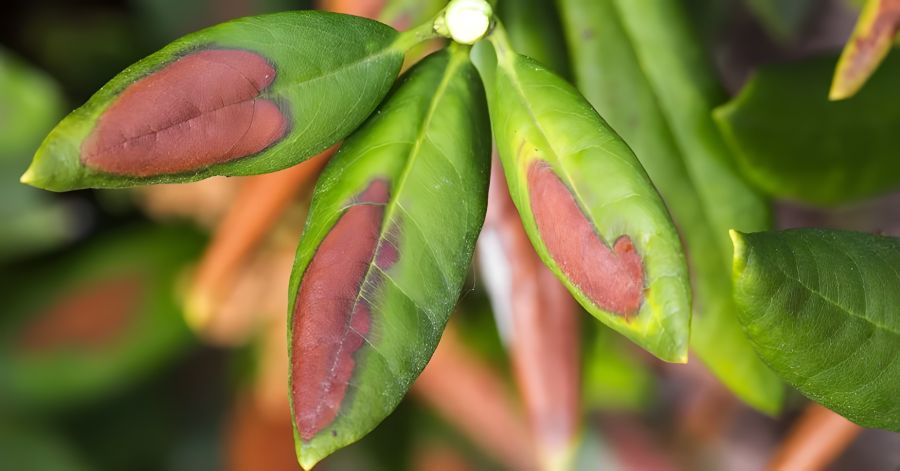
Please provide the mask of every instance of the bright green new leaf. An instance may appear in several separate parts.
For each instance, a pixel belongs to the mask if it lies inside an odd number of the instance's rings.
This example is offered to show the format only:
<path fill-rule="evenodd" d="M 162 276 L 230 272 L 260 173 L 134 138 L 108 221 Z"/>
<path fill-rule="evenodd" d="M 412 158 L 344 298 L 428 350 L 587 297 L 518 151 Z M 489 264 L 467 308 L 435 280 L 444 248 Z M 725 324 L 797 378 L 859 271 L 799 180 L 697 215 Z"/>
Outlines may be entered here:
<path fill-rule="evenodd" d="M 2 294 L 5 304 L 0 340 L 0 397 L 4 398 L 4 406 L 20 409 L 65 407 L 97 399 L 142 378 L 177 353 L 189 342 L 190 336 L 177 303 L 174 282 L 187 263 L 201 251 L 202 239 L 195 232 L 185 229 L 141 227 L 110 237 L 102 237 L 72 256 L 25 273 L 2 273 Z"/>
<path fill-rule="evenodd" d="M 701 47 L 691 36 L 676 2 L 662 1 L 619 2 L 611 0 L 559 0 L 572 54 L 576 81 L 585 95 L 618 133 L 629 143 L 659 189 L 684 240 L 693 282 L 694 308 L 691 345 L 699 356 L 725 384 L 746 402 L 766 412 L 775 413 L 780 408 L 782 393 L 781 381 L 758 358 L 741 332 L 732 298 L 729 277 L 731 249 L 726 232 L 733 226 L 761 229 L 767 225 L 766 207 L 729 166 L 731 157 L 717 132 L 709 115 L 716 91 L 712 73 L 703 60 Z M 668 62 L 668 68 L 656 68 L 656 61 Z"/>
<path fill-rule="evenodd" d="M 746 85 L 738 97 L 716 110 L 715 115 L 721 129 L 735 150 L 746 173 L 756 185 L 775 196 L 820 205 L 835 205 L 874 196 L 900 187 L 900 152 L 896 145 L 896 133 L 900 126 L 900 108 L 893 105 L 900 97 L 900 54 L 886 59 L 880 70 L 860 92 L 852 98 L 838 102 L 829 102 L 827 97 L 832 59 L 818 59 L 764 68 Z"/>
<path fill-rule="evenodd" d="M 392 412 L 431 357 L 463 286 L 485 213 L 490 157 L 490 134 L 483 88 L 464 48 L 455 48 L 430 56 L 404 76 L 400 85 L 373 117 L 346 141 L 318 181 L 290 283 L 291 394 L 297 452 L 300 464 L 307 469 L 334 451 L 360 439 Z"/>
<path fill-rule="evenodd" d="M 238 19 L 185 36 L 123 71 L 59 124 L 44 141 L 22 182 L 56 191 L 90 187 L 118 187 L 154 183 L 193 181 L 215 175 L 246 175 L 270 172 L 296 164 L 344 138 L 372 112 L 397 78 L 405 50 L 430 34 L 430 25 L 402 34 L 379 22 L 352 16 L 313 11 L 296 11 Z"/>
<path fill-rule="evenodd" d="M 863 426 L 900 431 L 900 318 L 900 239 L 854 232 L 803 229 L 778 232 L 743 234 L 733 231 L 735 299 L 741 309 L 740 322 L 760 355 L 783 379 L 805 395 Z"/>
<path fill-rule="evenodd" d="M 511 194 L 531 241 L 544 263 L 551 269 L 577 299 L 594 316 L 665 361 L 686 362 L 690 317 L 690 292 L 686 266 L 678 236 L 659 195 L 633 153 L 571 85 L 541 65 L 512 51 L 499 26 L 487 42 L 476 46 L 476 63 L 486 85 L 494 136 Z"/>

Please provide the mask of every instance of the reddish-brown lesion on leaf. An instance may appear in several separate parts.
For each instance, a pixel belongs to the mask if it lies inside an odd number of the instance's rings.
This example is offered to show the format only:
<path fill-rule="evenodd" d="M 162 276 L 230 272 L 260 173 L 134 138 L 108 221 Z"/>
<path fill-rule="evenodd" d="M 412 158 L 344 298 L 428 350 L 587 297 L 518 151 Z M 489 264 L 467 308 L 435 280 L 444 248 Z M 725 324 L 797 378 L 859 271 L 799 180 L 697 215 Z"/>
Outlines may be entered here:
<path fill-rule="evenodd" d="M 101 279 L 90 283 L 63 297 L 41 313 L 21 333 L 18 340 L 19 350 L 25 353 L 35 353 L 68 350 L 98 350 L 113 343 L 131 323 L 144 294 L 144 286 L 139 275 L 129 275 Z"/>
<path fill-rule="evenodd" d="M 371 307 L 364 294 L 368 274 L 374 261 L 382 269 L 386 269 L 396 261 L 398 254 L 395 246 L 387 243 L 381 236 L 385 207 L 390 197 L 388 181 L 378 179 L 373 181 L 351 204 L 321 243 L 303 276 L 294 307 L 291 368 L 293 381 L 292 398 L 297 429 L 303 440 L 309 440 L 330 424 L 337 416 L 356 364 L 355 353 L 366 343 L 371 324 Z"/>
<path fill-rule="evenodd" d="M 599 235 L 574 198 L 571 191 L 560 179 L 546 162 L 535 160 L 530 164 L 527 177 L 531 209 L 542 241 L 553 259 L 562 271 L 579 290 L 599 307 L 627 318 L 638 311 L 643 300 L 644 280 L 642 261 L 630 238 L 625 235 L 618 237 L 611 249 Z"/>
<path fill-rule="evenodd" d="M 100 116 L 95 127 L 82 144 L 81 161 L 89 168 L 111 174 L 139 177 L 190 172 L 258 153 L 281 139 L 287 131 L 289 121 L 274 102 L 259 96 L 275 80 L 276 70 L 266 59 L 255 53 L 243 50 L 207 49 L 188 54 L 128 86 Z"/>

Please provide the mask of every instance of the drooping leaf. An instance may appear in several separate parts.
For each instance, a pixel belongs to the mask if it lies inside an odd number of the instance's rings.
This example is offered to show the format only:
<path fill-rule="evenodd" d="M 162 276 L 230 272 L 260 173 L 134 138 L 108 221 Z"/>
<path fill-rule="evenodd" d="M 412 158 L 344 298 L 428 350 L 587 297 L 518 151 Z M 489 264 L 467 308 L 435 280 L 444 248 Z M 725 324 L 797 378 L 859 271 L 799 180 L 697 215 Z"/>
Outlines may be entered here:
<path fill-rule="evenodd" d="M 900 431 L 900 316 L 900 239 L 853 232 L 808 229 L 746 234 L 732 232 L 735 250 L 734 261 L 735 298 L 741 310 L 740 322 L 760 355 L 782 378 L 805 395 L 863 426 Z"/>
<path fill-rule="evenodd" d="M 843 51 L 834 72 L 834 76 L 828 96 L 832 100 L 840 100 L 848 98 L 857 93 L 874 73 L 890 50 L 900 30 L 900 0 L 868 0 L 860 15 L 856 26 Z"/>
<path fill-rule="evenodd" d="M 42 137 L 62 114 L 63 107 L 61 94 L 56 84 L 48 77 L 36 70 L 29 68 L 4 50 L 0 49 L 0 202 L 0 221 L 0 259 L 19 257 L 50 247 L 61 242 L 72 235 L 73 218 L 67 213 L 65 207 L 55 202 L 46 194 L 18 183 L 17 178 L 27 165 L 29 157 L 39 145 Z"/>
<path fill-rule="evenodd" d="M 298 11 L 238 19 L 185 36 L 121 72 L 80 108 L 64 119 L 43 142 L 22 182 L 56 191 L 90 187 L 120 187 L 140 184 L 193 181 L 215 175 L 246 175 L 270 172 L 296 164 L 332 145 L 355 129 L 372 111 L 389 90 L 399 72 L 405 49 L 422 38 L 422 30 L 399 35 L 390 27 L 368 19 L 316 11 Z"/>
<path fill-rule="evenodd" d="M 290 286 L 291 392 L 297 450 L 300 464 L 307 469 L 332 452 L 363 437 L 396 407 L 433 352 L 462 287 L 485 212 L 490 143 L 483 89 L 464 49 L 434 54 L 413 69 L 379 111 L 347 141 L 320 178 L 298 252 Z"/>
<path fill-rule="evenodd" d="M 494 158 L 485 224 L 478 245 L 481 274 L 491 300 L 495 320 L 502 333 L 529 425 L 529 430 L 541 469 L 570 469 L 582 436 L 580 333 L 581 310 L 566 288 L 541 261 L 530 242 L 509 193 L 499 161 Z M 553 0 L 503 0 L 498 13 L 509 33 L 510 40 L 517 51 L 551 67 L 559 73 L 567 73 L 567 58 L 556 8 Z"/>
<path fill-rule="evenodd" d="M 726 232 L 735 225 L 749 230 L 766 228 L 768 216 L 764 203 L 741 179 L 731 165 L 731 156 L 721 139 L 709 114 L 717 94 L 714 76 L 704 60 L 702 47 L 691 35 L 677 2 L 665 1 L 621 2 L 610 0 L 561 0 L 560 5 L 572 54 L 576 81 L 583 93 L 633 149 L 664 198 L 684 241 L 693 283 L 694 298 L 691 346 L 719 378 L 744 401 L 771 414 L 780 408 L 782 393 L 780 381 L 758 358 L 741 332 L 732 298 L 729 277 L 731 248 Z"/>
<path fill-rule="evenodd" d="M 200 252 L 202 241 L 194 231 L 143 227 L 114 236 L 100 237 L 90 246 L 66 258 L 25 273 L 2 273 L 2 293 L 5 304 L 0 340 L 0 394 L 4 399 L 3 407 L 26 408 L 64 407 L 95 399 L 143 377 L 180 350 L 189 341 L 189 333 L 176 302 L 174 283 L 184 265 Z"/>
<path fill-rule="evenodd" d="M 572 86 L 536 62 L 512 51 L 500 26 L 490 37 L 490 44 L 484 42 L 476 46 L 476 63 L 485 83 L 494 135 L 510 192 L 531 241 L 544 263 L 557 275 L 584 308 L 599 319 L 665 361 L 686 361 L 690 307 L 689 281 L 680 242 L 659 195 L 632 152 Z"/>
<path fill-rule="evenodd" d="M 715 115 L 719 125 L 738 157 L 747 174 L 757 186 L 778 197 L 821 205 L 835 205 L 874 196 L 900 187 L 900 153 L 896 146 L 895 134 L 900 125 L 900 109 L 893 105 L 900 97 L 900 54 L 887 60 L 865 89 L 851 99 L 838 102 L 829 102 L 826 97 L 832 59 L 818 59 L 764 68 L 746 85 L 739 96 L 716 110 Z"/>

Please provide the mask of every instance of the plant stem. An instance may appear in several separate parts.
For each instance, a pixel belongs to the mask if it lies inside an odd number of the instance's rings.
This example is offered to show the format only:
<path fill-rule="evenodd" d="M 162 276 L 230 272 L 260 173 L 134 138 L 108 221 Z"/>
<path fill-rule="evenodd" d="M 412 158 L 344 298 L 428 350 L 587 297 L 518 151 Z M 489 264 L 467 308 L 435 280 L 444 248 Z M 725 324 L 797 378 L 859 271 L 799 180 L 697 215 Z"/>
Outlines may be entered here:
<path fill-rule="evenodd" d="M 423 42 L 440 37 L 434 30 L 434 22 L 436 18 L 443 14 L 443 11 L 433 19 L 413 28 L 399 34 L 392 46 L 396 50 L 406 53 L 411 48 Z"/>
<path fill-rule="evenodd" d="M 334 146 L 324 152 L 296 166 L 277 172 L 247 178 L 241 187 L 233 204 L 220 222 L 210 243 L 198 266 L 188 300 L 188 319 L 192 326 L 202 331 L 211 323 L 218 309 L 218 304 L 233 285 L 241 268 L 285 210 L 301 191 L 310 189 L 320 170 L 338 147 Z"/>
<path fill-rule="evenodd" d="M 825 468 L 847 448 L 864 428 L 859 426 L 830 410 L 813 402 L 806 410 L 779 449 L 769 464 L 769 468 L 773 470 L 816 470 Z"/>
<path fill-rule="evenodd" d="M 535 458 L 523 418 L 514 404 L 504 382 L 497 373 L 462 342 L 452 323 L 448 326 L 433 357 L 412 388 L 412 392 L 431 407 L 445 420 L 454 426 L 506 468 L 517 470 L 533 469 Z"/>

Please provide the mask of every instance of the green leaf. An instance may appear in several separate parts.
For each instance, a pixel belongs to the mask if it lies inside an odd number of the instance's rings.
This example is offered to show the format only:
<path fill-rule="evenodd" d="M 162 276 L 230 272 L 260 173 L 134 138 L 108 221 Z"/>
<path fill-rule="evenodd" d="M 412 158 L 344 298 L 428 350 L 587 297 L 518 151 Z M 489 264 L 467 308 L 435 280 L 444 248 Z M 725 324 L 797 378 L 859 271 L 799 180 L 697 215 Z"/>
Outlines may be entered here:
<path fill-rule="evenodd" d="M 662 194 L 685 243 L 693 284 L 694 305 L 691 347 L 719 378 L 744 401 L 763 411 L 774 413 L 780 408 L 782 393 L 780 381 L 758 358 L 741 332 L 732 298 L 729 278 L 731 253 L 727 232 L 732 226 L 756 231 L 767 226 L 768 217 L 766 205 L 741 179 L 731 165 L 732 158 L 717 131 L 709 113 L 718 94 L 713 74 L 704 60 L 702 47 L 691 35 L 677 2 L 665 1 L 561 0 L 560 5 L 571 48 L 576 81 L 585 95 L 610 124 L 631 146 Z"/>
<path fill-rule="evenodd" d="M 747 174 L 760 188 L 778 197 L 820 205 L 835 205 L 874 196 L 900 187 L 900 154 L 896 147 L 895 133 L 900 125 L 900 109 L 893 105 L 900 97 L 900 90 L 896 85 L 900 79 L 900 55 L 894 55 L 885 62 L 881 70 L 860 93 L 851 99 L 833 103 L 827 100 L 832 59 L 818 59 L 764 68 L 746 85 L 738 97 L 716 110 L 715 115 L 721 129 L 735 150 Z"/>
<path fill-rule="evenodd" d="M 121 72 L 80 108 L 64 119 L 47 137 L 21 181 L 46 189 L 60 191 L 89 187 L 120 187 L 152 183 L 188 182 L 216 175 L 248 175 L 276 171 L 302 161 L 344 138 L 371 113 L 388 91 L 399 72 L 405 49 L 427 35 L 418 29 L 399 36 L 394 29 L 374 21 L 353 16 L 311 11 L 298 11 L 238 19 L 185 36 Z"/>
<path fill-rule="evenodd" d="M 510 42 L 516 51 L 541 63 L 557 74 L 565 77 L 569 77 L 569 68 L 567 51 L 558 12 L 554 0 L 504 0 L 500 2 L 497 14 L 507 29 Z"/>
<path fill-rule="evenodd" d="M 490 157 L 490 136 L 483 89 L 466 50 L 456 48 L 430 56 L 404 76 L 402 83 L 373 117 L 348 140 L 323 173 L 316 188 L 307 224 L 299 247 L 290 285 L 291 392 L 297 452 L 300 464 L 307 469 L 332 452 L 361 438 L 392 412 L 430 358 L 462 288 L 485 213 Z"/>
<path fill-rule="evenodd" d="M 0 394 L 4 399 L 2 406 L 17 409 L 61 408 L 95 400 L 145 377 L 178 352 L 189 342 L 190 336 L 175 298 L 174 282 L 183 268 L 202 249 L 202 239 L 190 230 L 160 229 L 145 226 L 112 236 L 101 237 L 73 255 L 22 273 L 2 273 L 2 294 L 5 304 L 0 339 Z"/>
<path fill-rule="evenodd" d="M 0 208 L 0 259 L 20 257 L 54 246 L 70 237 L 75 222 L 63 206 L 42 192 L 19 184 L 15 179 L 27 165 L 29 157 L 39 145 L 42 137 L 62 115 L 63 101 L 57 84 L 44 74 L 29 67 L 4 50 L 0 48 L 0 201 L 4 201 Z"/>
<path fill-rule="evenodd" d="M 900 239 L 853 232 L 809 229 L 743 234 L 733 231 L 735 298 L 741 309 L 740 322 L 760 356 L 787 382 L 812 399 L 865 427 L 887 429 L 900 432 L 900 361 L 900 275 Z"/>
<path fill-rule="evenodd" d="M 599 319 L 665 361 L 686 362 L 690 315 L 690 292 L 686 266 L 678 237 L 659 195 L 633 153 L 572 86 L 537 62 L 511 51 L 499 26 L 491 37 L 491 44 L 483 43 L 476 47 L 476 64 L 485 82 L 495 139 L 511 195 L 531 241 L 543 261 L 587 310 Z"/>

